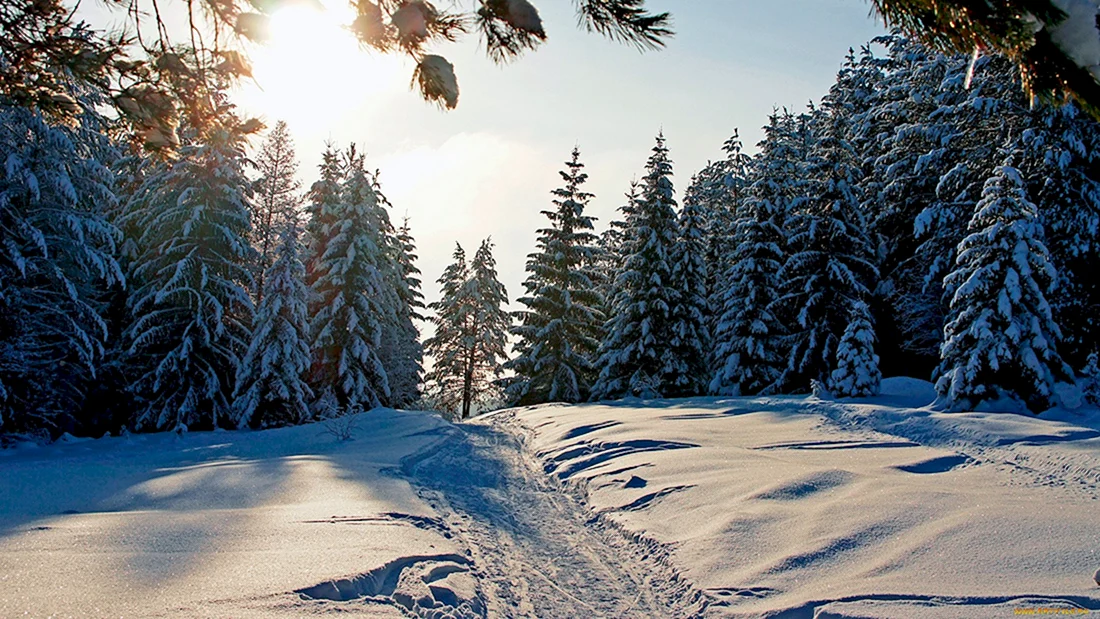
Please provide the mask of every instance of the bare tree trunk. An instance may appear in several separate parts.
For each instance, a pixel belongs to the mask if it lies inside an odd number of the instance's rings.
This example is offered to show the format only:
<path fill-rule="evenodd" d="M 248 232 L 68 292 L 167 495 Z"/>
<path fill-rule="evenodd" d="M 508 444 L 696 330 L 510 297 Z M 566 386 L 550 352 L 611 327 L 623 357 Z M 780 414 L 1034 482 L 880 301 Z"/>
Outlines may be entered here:
<path fill-rule="evenodd" d="M 468 350 L 465 366 L 463 388 L 463 404 L 462 419 L 470 418 L 473 387 L 473 375 L 476 345 Z"/>

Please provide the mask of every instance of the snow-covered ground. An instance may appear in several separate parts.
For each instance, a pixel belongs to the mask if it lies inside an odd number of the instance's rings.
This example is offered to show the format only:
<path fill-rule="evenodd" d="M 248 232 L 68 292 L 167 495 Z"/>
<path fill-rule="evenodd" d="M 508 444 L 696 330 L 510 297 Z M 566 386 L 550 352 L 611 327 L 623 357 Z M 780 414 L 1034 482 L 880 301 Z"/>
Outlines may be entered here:
<path fill-rule="evenodd" d="M 496 413 L 497 422 L 526 429 L 529 448 L 552 476 L 583 497 L 595 512 L 640 537 L 671 549 L 670 564 L 707 597 L 711 616 L 870 617 L 991 617 L 1047 608 L 1100 610 L 1100 591 L 1093 577 L 1100 565 L 1100 437 L 1096 418 L 1065 413 L 1061 422 L 1003 413 L 946 414 L 919 407 L 935 398 L 927 382 L 890 378 L 880 398 L 842 403 L 796 397 L 714 398 L 569 407 L 547 406 Z"/>
<path fill-rule="evenodd" d="M 942 414 L 920 406 L 932 399 L 926 382 L 890 379 L 879 399 L 844 403 L 797 397 L 721 398 L 513 409 L 454 426 L 426 413 L 375 411 L 358 417 L 354 441 L 337 441 L 321 424 L 263 432 L 136 436 L 0 451 L 0 617 L 242 617 L 346 615 L 378 617 L 638 617 L 741 616 L 830 617 L 993 617 L 1031 609 L 1100 610 L 1100 591 L 1092 576 L 1100 565 L 1100 419 L 1065 413 L 1057 420 L 993 413 Z"/>
<path fill-rule="evenodd" d="M 435 415 L 376 411 L 359 417 L 354 441 L 340 442 L 318 425 L 251 433 L 193 433 L 179 438 L 171 434 L 131 436 L 0 454 L 0 617 L 157 617 L 234 617 L 301 616 L 323 611 L 328 603 L 311 598 L 377 596 L 378 602 L 360 606 L 371 616 L 401 616 L 393 594 L 428 595 L 456 607 L 477 607 L 468 558 L 406 481 L 384 472 L 406 456 L 437 441 L 449 426 Z M 360 580 L 333 587 L 331 580 L 359 575 Z"/>

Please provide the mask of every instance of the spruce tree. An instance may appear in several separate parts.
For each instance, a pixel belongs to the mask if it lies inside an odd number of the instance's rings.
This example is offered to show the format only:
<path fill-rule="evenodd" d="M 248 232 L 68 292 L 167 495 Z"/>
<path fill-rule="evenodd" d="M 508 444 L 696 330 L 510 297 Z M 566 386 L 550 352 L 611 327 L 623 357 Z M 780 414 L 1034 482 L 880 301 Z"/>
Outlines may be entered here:
<path fill-rule="evenodd" d="M 435 313 L 431 320 L 435 330 L 434 335 L 424 342 L 424 352 L 434 361 L 425 376 L 427 394 L 441 411 L 460 417 L 464 409 L 466 367 L 470 349 L 473 345 L 471 334 L 474 317 L 473 305 L 469 297 L 470 272 L 464 249 L 457 242 L 452 261 L 437 280 L 441 288 L 441 299 L 427 306 Z"/>
<path fill-rule="evenodd" d="M 292 138 L 285 122 L 279 120 L 263 141 L 255 160 L 259 175 L 254 185 L 254 199 L 252 203 L 252 232 L 250 238 L 258 256 L 256 268 L 256 298 L 258 303 L 262 298 L 265 272 L 274 262 L 279 251 L 280 240 L 291 221 L 296 219 L 301 202 L 300 184 L 296 177 L 298 167 Z"/>
<path fill-rule="evenodd" d="M 753 182 L 748 190 L 744 205 L 734 223 L 730 245 L 734 249 L 726 260 L 728 264 L 716 293 L 715 371 L 709 386 L 710 393 L 725 395 L 750 395 L 759 393 L 776 383 L 784 364 L 778 338 L 782 333 L 782 326 L 771 308 L 778 296 L 778 274 L 785 260 L 786 237 L 783 228 L 788 201 L 788 188 L 798 171 L 797 162 L 785 144 L 785 129 L 778 115 L 773 114 L 765 131 L 767 137 L 761 144 L 762 152 L 754 163 Z"/>
<path fill-rule="evenodd" d="M 433 359 L 432 368 L 425 379 L 429 386 L 429 394 L 441 410 L 463 419 L 468 418 L 476 405 L 484 404 L 494 392 L 494 380 L 501 374 L 511 317 L 502 307 L 507 304 L 506 290 L 497 278 L 491 240 L 485 239 L 471 262 L 467 263 L 464 250 L 457 242 L 453 261 L 439 279 L 443 297 L 429 306 L 434 312 L 435 335 L 425 342 L 425 350 Z"/>
<path fill-rule="evenodd" d="M 506 289 L 498 279 L 495 260 L 492 254 L 493 243 L 489 238 L 482 242 L 471 263 L 471 279 L 468 284 L 473 305 L 473 346 L 468 356 L 464 385 L 463 418 L 471 416 L 473 403 L 484 404 L 495 394 L 496 382 L 502 373 L 504 362 L 507 358 L 506 347 L 511 324 L 511 316 L 504 308 L 508 301 Z"/>
<path fill-rule="evenodd" d="M 1100 406 L 1100 355 L 1095 351 L 1088 355 L 1085 367 L 1082 372 L 1083 393 L 1086 403 L 1092 406 Z"/>
<path fill-rule="evenodd" d="M 881 375 L 878 356 L 874 350 L 875 337 L 870 310 L 866 303 L 856 301 L 851 307 L 848 324 L 838 344 L 836 355 L 836 366 L 830 377 L 829 388 L 833 395 L 839 397 L 867 397 L 876 395 L 880 392 Z"/>
<path fill-rule="evenodd" d="M 605 316 L 610 316 L 610 307 L 615 295 L 617 277 L 624 265 L 625 255 L 625 244 L 628 231 L 632 226 L 638 211 L 637 207 L 639 200 L 639 186 L 637 180 L 632 180 L 629 191 L 624 195 L 626 202 L 617 209 L 623 218 L 610 221 L 608 227 L 599 237 L 599 252 L 596 262 L 596 270 L 599 277 L 599 291 L 603 301 L 602 310 Z"/>
<path fill-rule="evenodd" d="M 842 109 L 829 110 L 828 125 L 810 153 L 801 202 L 788 220 L 788 257 L 779 275 L 782 294 L 773 304 L 774 310 L 788 326 L 788 362 L 781 379 L 783 390 L 800 391 L 808 389 L 813 381 L 826 383 L 835 357 L 837 345 L 848 322 L 849 309 L 853 303 L 866 300 L 877 277 L 875 254 L 855 192 L 855 184 L 861 179 L 852 148 L 844 137 L 846 119 Z"/>
<path fill-rule="evenodd" d="M 321 166 L 322 179 L 311 188 L 311 211 L 315 213 L 310 278 L 313 300 L 312 348 L 314 357 L 312 380 L 320 409 L 335 406 L 337 410 L 317 410 L 321 416 L 338 415 L 360 410 L 367 410 L 383 405 L 390 397 L 389 379 L 378 355 L 382 332 L 395 302 L 395 291 L 387 283 L 385 274 L 389 266 L 385 239 L 381 233 L 388 221 L 365 169 L 363 158 L 352 146 L 346 154 L 341 171 L 334 157 L 327 154 Z"/>
<path fill-rule="evenodd" d="M 78 411 L 88 386 L 97 380 L 108 332 L 98 299 L 109 286 L 122 287 L 124 278 L 115 256 L 119 232 L 104 216 L 116 203 L 113 176 L 101 162 L 109 159 L 110 147 L 98 131 L 100 122 L 89 104 L 73 125 L 55 124 L 39 112 L 0 101 L 0 194 L 0 431 L 13 432 L 72 429 L 78 420 L 63 418 Z"/>
<path fill-rule="evenodd" d="M 998 167 L 987 182 L 969 225 L 970 234 L 960 243 L 956 269 L 944 280 L 951 304 L 935 389 L 952 409 L 968 409 L 985 400 L 1007 397 L 1022 400 L 1031 411 L 1040 412 L 1055 404 L 1054 383 L 1072 376 L 1056 350 L 1061 331 L 1053 320 L 1047 298 L 1056 279 L 1035 207 L 1026 196 L 1025 184 L 1016 168 L 1006 164 Z"/>
<path fill-rule="evenodd" d="M 310 404 L 314 396 L 307 382 L 311 360 L 308 306 L 309 290 L 304 282 L 305 270 L 301 261 L 298 225 L 292 219 L 285 229 L 273 263 L 265 272 L 264 287 L 256 310 L 251 341 L 237 377 L 235 409 L 238 426 L 271 427 L 304 423 L 311 417 Z"/>
<path fill-rule="evenodd" d="M 396 304 L 392 314 L 390 324 L 383 336 L 381 357 L 389 379 L 391 390 L 390 406 L 401 408 L 409 407 L 418 401 L 421 395 L 420 387 L 423 371 L 423 348 L 420 341 L 420 333 L 414 321 L 425 320 L 421 312 L 425 307 L 421 291 L 420 270 L 414 265 L 417 255 L 407 216 L 391 238 L 391 268 Z"/>
<path fill-rule="evenodd" d="M 593 399 L 612 399 L 632 395 L 643 397 L 661 397 L 667 389 L 666 379 L 679 365 L 672 350 L 672 306 L 678 293 L 673 277 L 671 255 L 678 233 L 673 186 L 671 181 L 672 169 L 663 135 L 658 136 L 647 165 L 647 173 L 642 182 L 640 195 L 627 215 L 623 241 L 623 262 L 613 284 L 614 291 L 605 336 L 599 350 L 599 376 L 593 388 Z"/>
<path fill-rule="evenodd" d="M 1028 127 L 1020 134 L 1018 144 L 1024 156 L 1019 163 L 1019 171 L 1029 182 L 1029 195 L 1033 197 L 1042 223 L 1051 260 L 1059 275 L 1059 284 L 1049 298 L 1054 318 L 1063 333 L 1058 352 L 1071 367 L 1083 368 L 1100 337 L 1100 317 L 1094 309 L 1100 305 L 1100 280 L 1094 275 L 1100 271 L 1100 176 L 1095 171 L 1100 160 L 1100 125 L 1071 104 L 1060 106 L 1040 106 L 1030 116 Z"/>
<path fill-rule="evenodd" d="M 685 397 L 699 395 L 705 392 L 710 378 L 707 374 L 712 351 L 712 341 L 709 328 L 710 314 L 708 285 L 707 242 L 704 234 L 708 224 L 703 205 L 693 202 L 686 202 L 681 211 L 678 222 L 678 236 L 671 252 L 672 268 L 672 281 L 677 288 L 671 311 L 671 358 L 673 365 L 667 376 L 667 395 L 671 397 Z"/>
<path fill-rule="evenodd" d="M 693 205 L 700 210 L 703 220 L 702 227 L 707 244 L 707 269 L 708 273 L 707 292 L 713 294 L 717 291 L 717 281 L 728 266 L 725 259 L 734 248 L 730 243 L 735 220 L 739 215 L 750 184 L 749 172 L 751 157 L 744 153 L 739 133 L 735 128 L 733 133 L 723 144 L 722 150 L 726 155 L 725 159 L 709 163 L 695 175 L 685 193 L 684 206 Z"/>
<path fill-rule="evenodd" d="M 603 300 L 599 290 L 600 276 L 597 271 L 600 254 L 593 228 L 593 218 L 583 213 L 592 195 L 580 189 L 587 178 L 575 147 L 566 171 L 559 172 L 565 185 L 553 191 L 555 209 L 541 212 L 550 220 L 550 227 L 538 230 L 537 251 L 528 256 L 524 286 L 527 295 L 517 300 L 528 308 L 514 313 L 519 323 L 511 332 L 519 338 L 515 346 L 516 357 L 507 365 L 517 375 L 508 388 L 509 399 L 518 406 L 552 401 L 579 402 L 588 398 L 595 377 L 594 358 L 602 334 Z"/>
<path fill-rule="evenodd" d="M 184 431 L 189 427 L 211 428 L 234 425 L 230 402 L 240 362 L 249 345 L 253 306 L 250 294 L 254 252 L 248 243 L 251 184 L 244 174 L 245 160 L 243 135 L 230 116 L 220 126 L 200 135 L 185 135 L 178 159 L 149 175 L 132 199 L 124 224 L 140 232 L 132 270 L 134 283 L 130 304 L 133 321 L 126 333 L 132 363 L 141 370 L 133 388 L 140 401 L 133 417 L 136 428 Z"/>

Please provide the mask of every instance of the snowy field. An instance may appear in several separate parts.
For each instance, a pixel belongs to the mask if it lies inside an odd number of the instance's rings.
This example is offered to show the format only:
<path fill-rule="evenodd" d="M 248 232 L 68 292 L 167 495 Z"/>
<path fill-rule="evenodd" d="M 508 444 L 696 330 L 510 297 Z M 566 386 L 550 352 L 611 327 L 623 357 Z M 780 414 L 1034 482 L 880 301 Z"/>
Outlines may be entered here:
<path fill-rule="evenodd" d="M 291 616 L 448 617 L 997 617 L 1031 609 L 1100 610 L 1100 589 L 1092 578 L 1100 564 L 1100 431 L 1097 416 L 1066 413 L 1056 420 L 992 413 L 943 414 L 920 407 L 932 399 L 927 383 L 891 378 L 880 397 L 851 404 L 796 397 L 692 399 L 506 410 L 457 427 L 429 414 L 378 410 L 359 417 L 352 441 L 339 441 L 318 424 L 275 431 L 134 436 L 0 451 L 0 617 L 246 617 Z"/>
<path fill-rule="evenodd" d="M 547 472 L 586 497 L 594 511 L 640 537 L 672 549 L 671 562 L 708 599 L 708 615 L 753 617 L 788 611 L 790 617 L 991 617 L 1013 615 L 1016 609 L 1100 609 L 1100 589 L 1092 578 L 1100 564 L 1100 437 L 1095 418 L 1067 414 L 1065 423 L 997 413 L 942 414 L 917 407 L 934 399 L 930 384 L 906 379 L 888 379 L 883 396 L 857 404 L 792 397 L 722 399 L 714 398 L 599 406 L 543 407 L 498 413 L 529 429 L 529 443 Z"/>

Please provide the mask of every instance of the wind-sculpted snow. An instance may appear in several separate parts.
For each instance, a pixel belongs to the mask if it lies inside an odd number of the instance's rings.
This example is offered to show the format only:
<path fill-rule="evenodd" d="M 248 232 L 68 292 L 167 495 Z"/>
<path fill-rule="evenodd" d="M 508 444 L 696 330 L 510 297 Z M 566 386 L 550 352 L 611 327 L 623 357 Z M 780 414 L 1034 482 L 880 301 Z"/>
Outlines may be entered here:
<path fill-rule="evenodd" d="M 512 409 L 454 426 L 431 414 L 376 410 L 357 417 L 353 441 L 337 441 L 317 425 L 259 432 L 146 435 L 0 451 L 0 616 L 296 617 L 330 614 L 386 618 L 651 617 L 935 618 L 1100 611 L 1096 575 L 1100 562 L 1100 411 L 1056 411 L 1044 416 L 937 412 L 929 384 L 886 379 L 880 397 L 835 402 L 803 397 L 711 398 Z"/>
<path fill-rule="evenodd" d="M 550 476 L 558 478 L 604 522 L 613 523 L 636 538 L 668 550 L 668 566 L 705 596 L 705 617 L 870 618 L 999 616 L 1020 613 L 1079 613 L 1100 610 L 1100 591 L 1092 578 L 1100 564 L 1100 435 L 1100 412 L 1053 411 L 1040 417 L 998 413 L 942 413 L 929 406 L 936 397 L 929 383 L 907 379 L 886 379 L 880 397 L 832 401 L 795 396 L 615 402 L 558 408 L 517 409 L 493 414 L 494 421 L 526 436 L 525 446 Z M 622 446 L 659 446 L 667 448 L 626 449 Z"/>
<path fill-rule="evenodd" d="M 38 449 L 0 451 L 0 616 L 125 617 L 290 617 L 326 613 L 384 617 L 483 617 L 484 607 L 472 562 L 441 516 L 417 496 L 410 483 L 385 471 L 398 470 L 401 459 L 444 438 L 448 424 L 435 415 L 378 410 L 358 417 L 353 441 L 337 441 L 319 425 L 255 432 L 142 435 L 81 442 Z"/>

